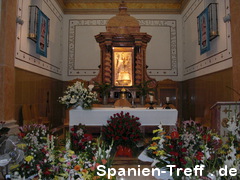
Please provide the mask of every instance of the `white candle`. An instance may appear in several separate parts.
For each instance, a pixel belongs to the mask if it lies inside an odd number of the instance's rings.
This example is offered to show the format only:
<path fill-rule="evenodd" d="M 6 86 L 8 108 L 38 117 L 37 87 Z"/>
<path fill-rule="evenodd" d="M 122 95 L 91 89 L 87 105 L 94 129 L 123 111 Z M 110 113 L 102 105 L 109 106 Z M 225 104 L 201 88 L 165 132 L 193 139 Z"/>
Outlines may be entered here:
<path fill-rule="evenodd" d="M 153 102 L 153 96 L 151 95 L 148 97 L 150 98 L 150 102 Z"/>
<path fill-rule="evenodd" d="M 166 97 L 166 102 L 169 102 L 169 97 Z"/>

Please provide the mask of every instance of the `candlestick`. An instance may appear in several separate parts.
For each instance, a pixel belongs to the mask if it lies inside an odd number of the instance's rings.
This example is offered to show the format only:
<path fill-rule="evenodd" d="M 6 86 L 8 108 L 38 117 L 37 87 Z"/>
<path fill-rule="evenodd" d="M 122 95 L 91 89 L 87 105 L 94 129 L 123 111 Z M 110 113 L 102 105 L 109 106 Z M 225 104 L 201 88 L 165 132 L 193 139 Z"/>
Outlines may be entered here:
<path fill-rule="evenodd" d="M 153 102 L 153 97 L 154 96 L 150 95 L 149 94 L 150 102 Z"/>
<path fill-rule="evenodd" d="M 155 103 L 153 102 L 148 103 L 150 104 L 149 110 L 150 109 L 154 109 L 153 104 Z"/>
<path fill-rule="evenodd" d="M 166 97 L 166 101 L 168 104 L 169 100 L 169 97 Z"/>

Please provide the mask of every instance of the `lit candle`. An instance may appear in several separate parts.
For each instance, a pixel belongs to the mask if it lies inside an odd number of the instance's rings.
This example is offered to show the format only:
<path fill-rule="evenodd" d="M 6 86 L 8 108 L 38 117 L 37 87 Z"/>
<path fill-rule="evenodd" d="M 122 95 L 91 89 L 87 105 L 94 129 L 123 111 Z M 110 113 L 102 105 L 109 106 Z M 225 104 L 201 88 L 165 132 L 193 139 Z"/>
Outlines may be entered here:
<path fill-rule="evenodd" d="M 153 102 L 153 97 L 154 96 L 150 95 L 149 94 L 150 102 Z"/>
<path fill-rule="evenodd" d="M 169 102 L 169 97 L 166 97 L 166 102 Z"/>

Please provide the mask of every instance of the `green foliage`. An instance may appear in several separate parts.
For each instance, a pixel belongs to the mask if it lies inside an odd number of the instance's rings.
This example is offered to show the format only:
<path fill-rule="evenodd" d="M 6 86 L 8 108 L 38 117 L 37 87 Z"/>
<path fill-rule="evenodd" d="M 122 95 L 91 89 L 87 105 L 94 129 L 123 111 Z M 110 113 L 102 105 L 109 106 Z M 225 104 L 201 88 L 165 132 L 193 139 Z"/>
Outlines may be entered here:
<path fill-rule="evenodd" d="M 111 84 L 107 83 L 103 83 L 101 84 L 97 82 L 95 82 L 95 86 L 96 86 L 99 93 L 100 94 L 103 96 L 108 95 L 112 88 Z"/>
<path fill-rule="evenodd" d="M 154 95 L 150 92 L 155 90 L 154 88 L 150 88 L 149 86 L 149 82 L 150 83 L 154 80 L 147 80 L 149 81 L 144 81 L 137 85 L 134 86 L 137 88 L 137 93 L 141 96 L 146 96 L 147 94 Z"/>

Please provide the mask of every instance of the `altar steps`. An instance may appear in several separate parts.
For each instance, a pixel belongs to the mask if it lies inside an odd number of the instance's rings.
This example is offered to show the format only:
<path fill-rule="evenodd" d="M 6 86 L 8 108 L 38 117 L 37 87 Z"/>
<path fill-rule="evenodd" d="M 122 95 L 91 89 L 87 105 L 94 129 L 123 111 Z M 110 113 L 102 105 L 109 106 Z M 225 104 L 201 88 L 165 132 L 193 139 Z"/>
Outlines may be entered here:
<path fill-rule="evenodd" d="M 126 180 L 152 180 L 156 179 L 152 176 L 148 176 L 148 177 L 142 175 L 141 173 L 143 168 L 151 169 L 151 163 L 147 162 L 140 161 L 137 157 L 115 157 L 113 162 L 112 167 L 116 169 L 117 170 L 121 168 L 124 168 L 126 172 L 126 176 L 117 177 L 117 179 Z M 127 176 L 127 171 L 131 169 L 134 168 L 136 171 L 136 176 L 134 176 L 134 173 L 132 169 L 130 172 L 130 176 Z M 138 171 L 140 171 L 140 173 L 138 176 Z"/>

